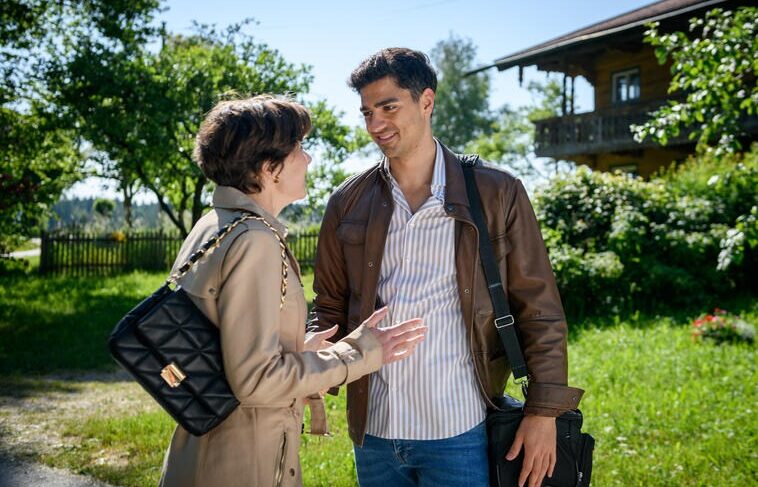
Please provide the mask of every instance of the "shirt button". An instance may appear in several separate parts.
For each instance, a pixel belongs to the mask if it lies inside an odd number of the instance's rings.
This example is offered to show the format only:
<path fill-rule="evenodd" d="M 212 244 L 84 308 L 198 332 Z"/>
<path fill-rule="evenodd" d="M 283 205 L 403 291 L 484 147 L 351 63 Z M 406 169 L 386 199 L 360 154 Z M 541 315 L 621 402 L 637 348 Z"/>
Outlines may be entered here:
<path fill-rule="evenodd" d="M 369 261 L 368 263 L 368 267 L 372 268 L 374 265 L 373 261 Z"/>
<path fill-rule="evenodd" d="M 447 204 L 445 208 L 447 212 L 452 212 L 454 208 L 452 204 Z"/>
<path fill-rule="evenodd" d="M 387 207 L 388 205 L 389 204 L 385 201 L 382 202 L 382 207 Z"/>
<path fill-rule="evenodd" d="M 464 288 L 464 293 L 466 294 L 470 294 L 470 290 L 471 289 L 467 288 L 465 290 Z"/>

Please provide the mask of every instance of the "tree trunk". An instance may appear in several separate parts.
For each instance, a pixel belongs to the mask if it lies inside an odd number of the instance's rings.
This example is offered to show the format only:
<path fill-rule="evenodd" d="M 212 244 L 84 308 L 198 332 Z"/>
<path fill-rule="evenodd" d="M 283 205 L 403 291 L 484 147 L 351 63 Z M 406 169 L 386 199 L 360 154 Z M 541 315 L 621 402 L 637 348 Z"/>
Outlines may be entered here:
<path fill-rule="evenodd" d="M 137 166 L 136 171 L 141 181 L 156 197 L 160 208 L 168 217 L 171 221 L 178 229 L 182 238 L 186 238 L 188 234 L 188 230 L 184 224 L 181 213 L 177 216 L 166 202 L 164 196 L 152 182 L 147 178 L 145 173 L 142 168 Z"/>
<path fill-rule="evenodd" d="M 130 187 L 127 185 L 122 188 L 123 199 L 124 198 L 123 202 L 125 217 L 126 224 L 129 230 L 133 229 L 132 213 L 132 208 L 133 192 Z"/>

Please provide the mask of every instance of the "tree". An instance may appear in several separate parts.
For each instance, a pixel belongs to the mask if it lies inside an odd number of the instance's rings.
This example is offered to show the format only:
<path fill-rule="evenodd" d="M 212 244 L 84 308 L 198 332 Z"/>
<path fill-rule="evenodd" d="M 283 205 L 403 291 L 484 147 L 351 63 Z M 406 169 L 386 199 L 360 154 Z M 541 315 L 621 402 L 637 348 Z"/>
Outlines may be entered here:
<path fill-rule="evenodd" d="M 486 160 L 508 167 L 511 171 L 520 176 L 535 176 L 546 177 L 534 163 L 534 142 L 535 132 L 533 123 L 538 120 L 558 116 L 560 112 L 562 101 L 561 86 L 552 78 L 543 84 L 532 80 L 526 87 L 532 95 L 533 102 L 529 105 L 516 108 L 505 105 L 498 112 L 496 119 L 492 124 L 490 131 L 481 134 L 466 146 L 466 152 L 473 152 L 478 154 Z M 559 161 L 555 161 L 556 169 Z"/>
<path fill-rule="evenodd" d="M 744 135 L 741 124 L 745 117 L 758 115 L 758 86 L 755 81 L 758 70 L 758 7 L 741 7 L 732 12 L 716 8 L 706 13 L 705 18 L 691 18 L 689 28 L 691 38 L 684 32 L 662 33 L 658 23 L 651 23 L 644 40 L 653 46 L 660 65 L 671 59 L 672 80 L 669 87 L 669 93 L 682 95 L 682 99 L 671 100 L 664 106 L 652 113 L 649 121 L 642 125 L 632 127 L 636 140 L 641 141 L 648 137 L 665 145 L 670 138 L 678 136 L 683 129 L 691 129 L 690 140 L 697 138 L 697 150 L 701 152 L 713 149 L 720 153 L 741 150 L 740 137 Z"/>
<path fill-rule="evenodd" d="M 476 48 L 471 40 L 459 38 L 451 34 L 448 39 L 438 42 L 431 52 L 431 59 L 438 72 L 438 83 L 435 100 L 435 107 L 432 119 L 433 133 L 454 150 L 460 151 L 468 143 L 481 136 L 492 132 L 493 115 L 489 107 L 490 78 L 488 73 L 482 72 L 467 77 L 465 73 L 475 68 Z"/>
<path fill-rule="evenodd" d="M 96 213 L 102 217 L 106 218 L 110 218 L 114 211 L 116 206 L 113 200 L 103 198 L 99 198 L 95 200 L 93 205 L 93 209 Z"/>
<path fill-rule="evenodd" d="M 533 150 L 534 128 L 528 119 L 525 107 L 514 109 L 505 104 L 500 110 L 496 121 L 492 123 L 491 131 L 480 135 L 466 146 L 466 152 L 476 153 L 486 160 L 507 167 L 516 174 L 523 176 L 533 174 L 535 169 L 529 158 Z"/>
<path fill-rule="evenodd" d="M 36 233 L 41 220 L 64 190 L 81 176 L 83 156 L 78 137 L 72 127 L 61 125 L 45 99 L 46 87 L 39 75 L 38 62 L 44 55 L 44 45 L 56 46 L 61 37 L 63 20 L 90 18 L 104 26 L 112 26 L 117 19 L 128 25 L 131 12 L 144 7 L 146 2 L 53 1 L 47 0 L 10 0 L 0 3 L 0 125 L 0 251 L 7 251 L 20 240 Z"/>
<path fill-rule="evenodd" d="M 25 114 L 4 107 L 0 109 L 0 149 L 0 253 L 8 252 L 23 239 L 34 235 L 38 230 L 42 218 L 59 198 L 65 188 L 78 179 L 81 159 L 78 149 L 69 132 L 46 127 L 43 120 L 34 114 Z"/>
<path fill-rule="evenodd" d="M 350 128 L 340 122 L 341 113 L 329 107 L 324 100 L 309 104 L 312 120 L 313 130 L 305 142 L 306 149 L 312 152 L 315 156 L 307 175 L 308 181 L 308 189 L 305 204 L 291 208 L 292 212 L 300 213 L 300 219 L 314 223 L 320 222 L 327 202 L 332 193 L 349 175 L 341 164 L 349 155 L 370 144 L 371 139 L 367 132 L 361 127 Z"/>
<path fill-rule="evenodd" d="M 275 50 L 255 40 L 242 29 L 251 22 L 246 21 L 220 31 L 211 26 L 195 25 L 195 34 L 188 36 L 162 34 L 162 47 L 158 53 L 150 53 L 145 42 L 111 43 L 80 35 L 71 54 L 54 60 L 49 65 L 50 81 L 57 103 L 93 146 L 115 164 L 121 175 L 135 175 L 140 184 L 155 196 L 163 212 L 184 236 L 200 217 L 207 204 L 208 182 L 191 158 L 194 137 L 205 113 L 221 99 L 263 93 L 307 93 L 312 78 L 308 67 L 290 64 Z M 314 116 L 331 122 L 320 128 L 309 143 L 322 145 L 330 154 L 341 155 L 348 136 L 323 103 L 314 105 Z"/>

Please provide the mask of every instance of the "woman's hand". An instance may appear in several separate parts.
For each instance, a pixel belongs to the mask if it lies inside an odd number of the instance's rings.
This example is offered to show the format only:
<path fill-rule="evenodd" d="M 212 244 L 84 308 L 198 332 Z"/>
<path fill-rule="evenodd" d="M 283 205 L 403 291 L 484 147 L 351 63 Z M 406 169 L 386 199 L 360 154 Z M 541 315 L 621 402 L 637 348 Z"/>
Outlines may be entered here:
<path fill-rule="evenodd" d="M 338 331 L 338 325 L 336 325 L 326 330 L 315 332 L 309 332 L 305 334 L 304 351 L 318 351 L 327 348 L 333 344 L 327 340 Z"/>
<path fill-rule="evenodd" d="M 423 326 L 423 320 L 419 318 L 412 319 L 387 327 L 380 329 L 376 327 L 381 320 L 385 318 L 387 313 L 387 306 L 375 311 L 363 324 L 368 327 L 381 344 L 383 349 L 383 364 L 387 364 L 393 362 L 404 359 L 411 355 L 417 345 L 422 342 L 429 327 Z"/>

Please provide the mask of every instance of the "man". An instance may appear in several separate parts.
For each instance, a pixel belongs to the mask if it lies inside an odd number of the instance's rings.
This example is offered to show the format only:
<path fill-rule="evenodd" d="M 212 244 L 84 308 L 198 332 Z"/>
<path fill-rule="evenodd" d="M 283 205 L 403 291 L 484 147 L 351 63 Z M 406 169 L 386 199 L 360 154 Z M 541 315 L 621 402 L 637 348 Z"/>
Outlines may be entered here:
<path fill-rule="evenodd" d="M 431 135 L 431 119 L 435 101 L 436 75 L 424 53 L 393 47 L 370 56 L 351 75 L 349 85 L 359 93 L 367 130 L 384 155 L 382 162 L 347 180 L 330 198 L 322 224 L 315 266 L 315 330 L 339 324 L 340 336 L 357 327 L 376 307 L 386 304 L 390 313 L 381 326 L 420 316 L 428 327 L 426 340 L 411 358 L 386 367 L 349 385 L 347 401 L 349 432 L 354 443 L 358 480 L 363 487 L 421 485 L 488 486 L 487 441 L 483 420 L 491 398 L 502 394 L 510 369 L 494 325 L 493 308 L 478 257 L 478 232 L 471 217 L 460 160 Z M 507 172 L 477 163 L 473 172 L 482 197 L 488 228 L 531 375 L 525 417 L 507 458 L 514 459 L 523 447 L 525 456 L 519 484 L 540 485 L 545 475 L 551 475 L 555 460 L 556 416 L 578 405 L 582 391 L 567 386 L 566 324 L 560 299 L 536 219 L 522 184 Z"/>

